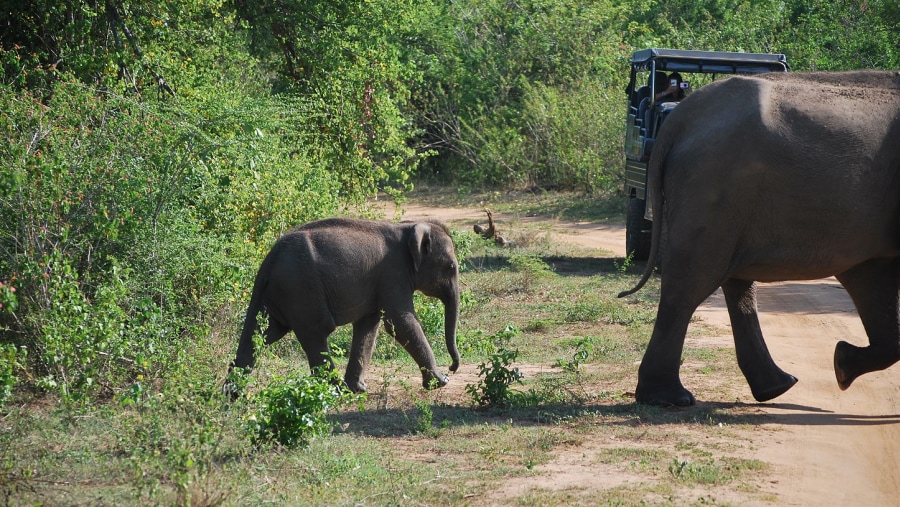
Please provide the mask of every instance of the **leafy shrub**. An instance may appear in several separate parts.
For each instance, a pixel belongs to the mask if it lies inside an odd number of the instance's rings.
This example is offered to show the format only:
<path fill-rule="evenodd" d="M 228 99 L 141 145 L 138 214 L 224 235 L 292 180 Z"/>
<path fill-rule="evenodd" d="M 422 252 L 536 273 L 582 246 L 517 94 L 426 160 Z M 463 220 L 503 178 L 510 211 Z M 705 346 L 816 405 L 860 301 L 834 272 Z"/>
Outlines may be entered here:
<path fill-rule="evenodd" d="M 551 269 L 537 254 L 531 253 L 517 253 L 508 258 L 514 272 L 519 273 L 521 278 L 520 282 L 523 290 L 530 291 L 535 281 L 541 278 L 549 276 L 554 273 Z"/>
<path fill-rule="evenodd" d="M 583 363 L 589 359 L 593 352 L 594 345 L 592 337 L 581 337 L 573 340 L 573 344 L 575 349 L 570 360 L 559 358 L 556 361 L 556 366 L 569 373 L 580 374 Z"/>
<path fill-rule="evenodd" d="M 472 231 L 463 231 L 453 230 L 451 236 L 460 271 L 464 271 L 468 263 L 465 261 L 472 255 L 475 242 L 478 238 Z"/>
<path fill-rule="evenodd" d="M 586 3 L 569 0 L 555 2 L 490 0 L 476 4 L 454 2 L 432 20 L 426 21 L 422 37 L 456 58 L 441 57 L 427 68 L 422 100 L 431 110 L 420 113 L 428 142 L 440 149 L 439 156 L 426 162 L 437 173 L 447 178 L 475 185 L 537 186 L 589 190 L 612 187 L 618 182 L 621 163 L 619 151 L 621 91 L 625 84 L 619 61 L 628 53 L 619 37 L 622 12 L 605 1 Z"/>
<path fill-rule="evenodd" d="M 132 383 L 136 375 L 161 374 L 176 356 L 178 339 L 204 335 L 208 317 L 249 286 L 256 258 L 268 248 L 270 241 L 289 226 L 336 211 L 340 198 L 335 177 L 290 146 L 298 113 L 279 99 L 199 104 L 192 110 L 98 91 L 62 74 L 49 90 L 17 91 L 0 85 L 0 98 L 10 107 L 0 118 L 0 157 L 5 161 L 0 182 L 0 273 L 10 277 L 0 288 L 0 327 L 3 341 L 26 346 L 34 352 L 27 356 L 41 386 L 75 399 L 108 394 Z"/>
<path fill-rule="evenodd" d="M 16 295 L 16 289 L 11 283 L 5 283 L 0 279 L 0 313 L 5 312 L 13 312 L 17 307 L 18 303 Z"/>
<path fill-rule="evenodd" d="M 432 432 L 433 428 L 433 418 L 434 416 L 433 411 L 429 403 L 425 400 L 415 400 L 414 403 L 419 412 L 419 416 L 416 418 L 415 425 L 416 432 L 422 434 L 428 434 Z"/>
<path fill-rule="evenodd" d="M 49 374 L 42 379 L 41 386 L 47 388 L 58 387 L 62 396 L 80 399 L 94 393 L 102 385 L 109 385 L 115 366 L 123 361 L 130 363 L 135 362 L 129 356 L 133 350 L 126 350 L 127 334 L 133 330 L 128 330 L 128 320 L 119 304 L 122 293 L 123 284 L 99 287 L 94 302 L 89 302 L 79 286 L 78 275 L 68 261 L 57 257 L 46 261 L 47 276 L 45 289 L 49 299 L 47 311 L 37 318 L 42 338 L 37 346 L 44 369 Z"/>
<path fill-rule="evenodd" d="M 332 427 L 326 418 L 328 411 L 348 404 L 355 396 L 344 390 L 338 374 L 333 371 L 330 375 L 292 376 L 275 381 L 252 398 L 255 408 L 247 419 L 247 426 L 251 436 L 251 441 L 256 445 L 271 443 L 276 443 L 286 447 L 307 446 L 311 439 L 329 433 Z"/>
<path fill-rule="evenodd" d="M 612 89 L 608 83 L 615 82 L 614 76 L 584 77 L 577 85 L 564 88 L 549 86 L 540 82 L 526 85 L 521 128 L 526 134 L 526 142 L 523 147 L 523 170 L 528 171 L 528 182 L 541 187 L 578 189 L 589 192 L 607 191 L 616 188 L 620 180 L 621 136 L 619 108 L 613 106 L 619 97 L 618 90 Z"/>
<path fill-rule="evenodd" d="M 426 338 L 431 338 L 442 337 L 444 333 L 444 318 L 445 312 L 443 303 L 439 299 L 426 296 L 416 291 L 413 296 L 415 312 Z"/>
<path fill-rule="evenodd" d="M 27 351 L 24 347 L 18 348 L 11 344 L 0 343 L 0 407 L 4 406 L 12 395 L 18 371 L 24 367 L 25 360 L 27 356 Z"/>
<path fill-rule="evenodd" d="M 479 405 L 490 405 L 498 407 L 505 407 L 515 405 L 513 392 L 509 387 L 515 383 L 520 383 L 523 376 L 517 368 L 508 368 L 518 356 L 518 350 L 510 350 L 502 348 L 489 358 L 489 364 L 483 362 L 479 366 L 479 376 L 484 378 L 476 385 L 467 385 L 467 392 L 471 395 L 474 402 Z"/>
<path fill-rule="evenodd" d="M 479 363 L 479 376 L 483 379 L 476 385 L 470 384 L 466 386 L 466 392 L 470 394 L 475 404 L 483 406 L 488 405 L 502 408 L 516 405 L 518 393 L 511 389 L 512 384 L 521 383 L 523 376 L 517 368 L 510 368 L 511 364 L 515 361 L 518 355 L 518 349 L 513 350 L 507 348 L 511 340 L 519 334 L 518 329 L 512 326 L 508 326 L 494 336 L 498 343 L 496 352 L 491 355 L 487 362 Z"/>
<path fill-rule="evenodd" d="M 27 348 L 18 348 L 12 343 L 0 343 L 0 407 L 2 407 L 10 397 L 16 381 L 17 370 L 22 369 L 27 355 Z M 0 280 L 0 313 L 10 313 L 16 309 L 17 305 L 16 291 L 15 287 Z M 5 330 L 0 319 L 0 332 Z"/>
<path fill-rule="evenodd" d="M 96 91 L 62 75 L 42 104 L 39 93 L 0 91 L 9 108 L 0 121 L 0 131 L 5 138 L 0 151 L 8 184 L 0 188 L 0 270 L 16 280 L 16 306 L 9 312 L 0 312 L 0 327 L 10 330 L 8 337 L 34 351 L 29 358 L 42 385 L 78 398 L 97 393 L 110 394 L 118 381 L 145 371 L 149 357 L 164 350 L 160 343 L 177 336 L 188 320 L 179 309 L 193 299 L 173 283 L 182 266 L 159 265 L 161 246 L 168 243 L 166 219 L 174 211 L 172 205 L 191 193 L 181 180 L 190 157 L 185 149 L 185 132 L 136 101 L 113 95 L 97 96 Z"/>

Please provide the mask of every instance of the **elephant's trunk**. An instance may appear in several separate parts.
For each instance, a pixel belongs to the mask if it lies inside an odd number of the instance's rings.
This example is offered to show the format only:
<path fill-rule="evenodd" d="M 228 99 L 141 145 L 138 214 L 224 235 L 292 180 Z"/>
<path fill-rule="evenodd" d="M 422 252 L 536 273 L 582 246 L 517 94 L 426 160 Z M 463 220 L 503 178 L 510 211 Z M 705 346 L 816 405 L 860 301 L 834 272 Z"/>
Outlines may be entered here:
<path fill-rule="evenodd" d="M 452 361 L 450 368 L 451 373 L 457 371 L 460 364 L 460 356 L 456 342 L 456 330 L 459 312 L 459 293 L 456 289 L 451 296 L 446 298 L 444 302 L 445 310 L 445 340 L 447 349 Z"/>

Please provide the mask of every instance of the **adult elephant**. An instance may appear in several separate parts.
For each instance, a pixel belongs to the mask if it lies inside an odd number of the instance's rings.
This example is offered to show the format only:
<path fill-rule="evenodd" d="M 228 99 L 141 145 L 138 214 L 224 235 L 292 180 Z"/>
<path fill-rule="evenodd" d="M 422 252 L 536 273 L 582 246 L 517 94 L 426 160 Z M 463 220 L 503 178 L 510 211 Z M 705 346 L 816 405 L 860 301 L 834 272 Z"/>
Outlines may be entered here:
<path fill-rule="evenodd" d="M 679 367 L 687 326 L 696 308 L 720 286 L 723 290 L 731 320 L 738 363 L 757 401 L 765 401 L 783 394 L 798 381 L 775 365 L 764 342 L 757 315 L 756 282 L 814 279 L 835 275 L 851 296 L 866 329 L 870 345 L 861 348 L 840 341 L 835 349 L 834 366 L 839 388 L 846 389 L 859 375 L 889 367 L 900 358 L 900 153 L 900 75 L 896 72 L 852 72 L 846 73 L 768 74 L 755 77 L 735 77 L 705 86 L 683 101 L 665 122 L 656 142 L 649 166 L 650 197 L 654 211 L 651 253 L 643 277 L 634 289 L 621 293 L 620 297 L 636 292 L 646 283 L 660 255 L 661 289 L 657 320 L 638 373 L 637 402 L 683 406 L 695 403 L 695 398 L 680 382 Z M 664 227 L 667 236 L 664 250 L 659 249 Z"/>
<path fill-rule="evenodd" d="M 327 339 L 337 326 L 353 323 L 353 334 L 345 377 L 346 385 L 355 392 L 366 392 L 364 372 L 371 359 L 381 320 L 385 320 L 397 340 L 414 359 L 422 372 L 423 384 L 426 388 L 445 386 L 450 379 L 439 371 L 433 352 L 416 317 L 412 295 L 416 290 L 441 300 L 445 309 L 445 342 L 452 360 L 451 371 L 456 371 L 460 361 L 456 341 L 459 300 L 458 265 L 448 228 L 437 222 L 397 223 L 334 218 L 312 222 L 288 232 L 277 241 L 262 263 L 256 278 L 234 361 L 229 368 L 250 369 L 255 363 L 253 335 L 261 330 L 256 316 L 262 314 L 268 316 L 268 326 L 262 331 L 266 344 L 272 344 L 292 329 L 307 356 L 311 370 L 322 366 L 333 370 Z M 237 396 L 236 388 L 226 382 L 225 393 Z"/>

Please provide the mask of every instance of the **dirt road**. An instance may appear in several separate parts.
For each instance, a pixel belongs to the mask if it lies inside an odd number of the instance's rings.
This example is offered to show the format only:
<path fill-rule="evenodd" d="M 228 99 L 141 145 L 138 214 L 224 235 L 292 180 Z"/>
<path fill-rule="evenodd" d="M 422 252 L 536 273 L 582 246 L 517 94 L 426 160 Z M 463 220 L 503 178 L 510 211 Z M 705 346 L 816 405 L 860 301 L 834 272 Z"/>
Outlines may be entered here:
<path fill-rule="evenodd" d="M 753 445 L 754 457 L 773 465 L 765 489 L 777 498 L 776 505 L 817 506 L 842 505 L 879 506 L 900 505 L 900 366 L 863 376 L 844 392 L 839 390 L 833 373 L 832 358 L 835 344 L 841 339 L 857 345 L 865 345 L 867 340 L 863 327 L 846 292 L 835 279 L 810 282 L 788 282 L 761 286 L 758 292 L 761 323 L 773 358 L 783 369 L 799 378 L 798 384 L 775 401 L 758 405 L 768 416 Z M 606 250 L 624 257 L 624 229 L 618 226 L 553 221 L 550 225 L 553 233 L 563 240 L 584 246 Z M 480 209 L 430 208 L 407 204 L 403 218 L 431 217 L 445 220 L 484 219 Z M 697 313 L 698 318 L 723 328 L 731 328 L 721 291 L 706 300 Z M 542 468 L 564 481 L 566 458 L 561 456 L 559 460 Z M 752 399 L 745 385 L 747 401 Z M 513 218 L 494 215 L 500 220 Z M 538 218 L 515 219 L 520 220 L 542 220 Z M 571 473 L 585 473 L 572 468 Z"/>

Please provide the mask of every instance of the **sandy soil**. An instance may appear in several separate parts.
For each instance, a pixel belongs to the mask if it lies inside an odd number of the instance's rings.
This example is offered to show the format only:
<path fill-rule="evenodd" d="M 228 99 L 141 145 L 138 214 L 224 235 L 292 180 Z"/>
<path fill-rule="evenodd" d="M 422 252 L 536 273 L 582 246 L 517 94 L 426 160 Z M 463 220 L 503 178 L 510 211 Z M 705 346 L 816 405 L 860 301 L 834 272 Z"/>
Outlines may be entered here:
<path fill-rule="evenodd" d="M 757 438 L 752 444 L 753 457 L 773 465 L 763 489 L 775 496 L 777 505 L 805 506 L 850 505 L 875 506 L 900 505 L 900 372 L 897 367 L 863 376 L 846 391 L 839 391 L 833 372 L 832 359 L 835 344 L 841 339 L 860 346 L 868 343 L 864 329 L 847 294 L 834 278 L 810 282 L 788 282 L 761 286 L 758 292 L 761 323 L 773 358 L 782 368 L 800 379 L 795 387 L 774 401 L 757 405 L 768 417 L 754 434 Z M 576 452 L 562 452 L 551 462 L 540 467 L 541 475 L 528 479 L 531 486 L 542 480 L 556 485 L 577 484 L 584 486 L 605 473 L 596 464 L 582 458 L 596 443 L 587 440 Z M 624 257 L 624 229 L 618 226 L 553 221 L 549 223 L 552 233 L 563 240 L 584 246 L 606 250 Z M 404 219 L 431 217 L 445 220 L 484 219 L 480 209 L 428 208 L 411 204 L 404 207 Z M 731 328 L 721 292 L 716 292 L 698 310 L 697 317 L 722 329 Z M 507 491 L 519 489 L 515 483 L 500 488 Z M 715 338 L 732 341 L 728 333 Z M 745 384 L 746 396 L 741 399 L 753 400 Z M 494 215 L 500 220 L 513 218 Z"/>

